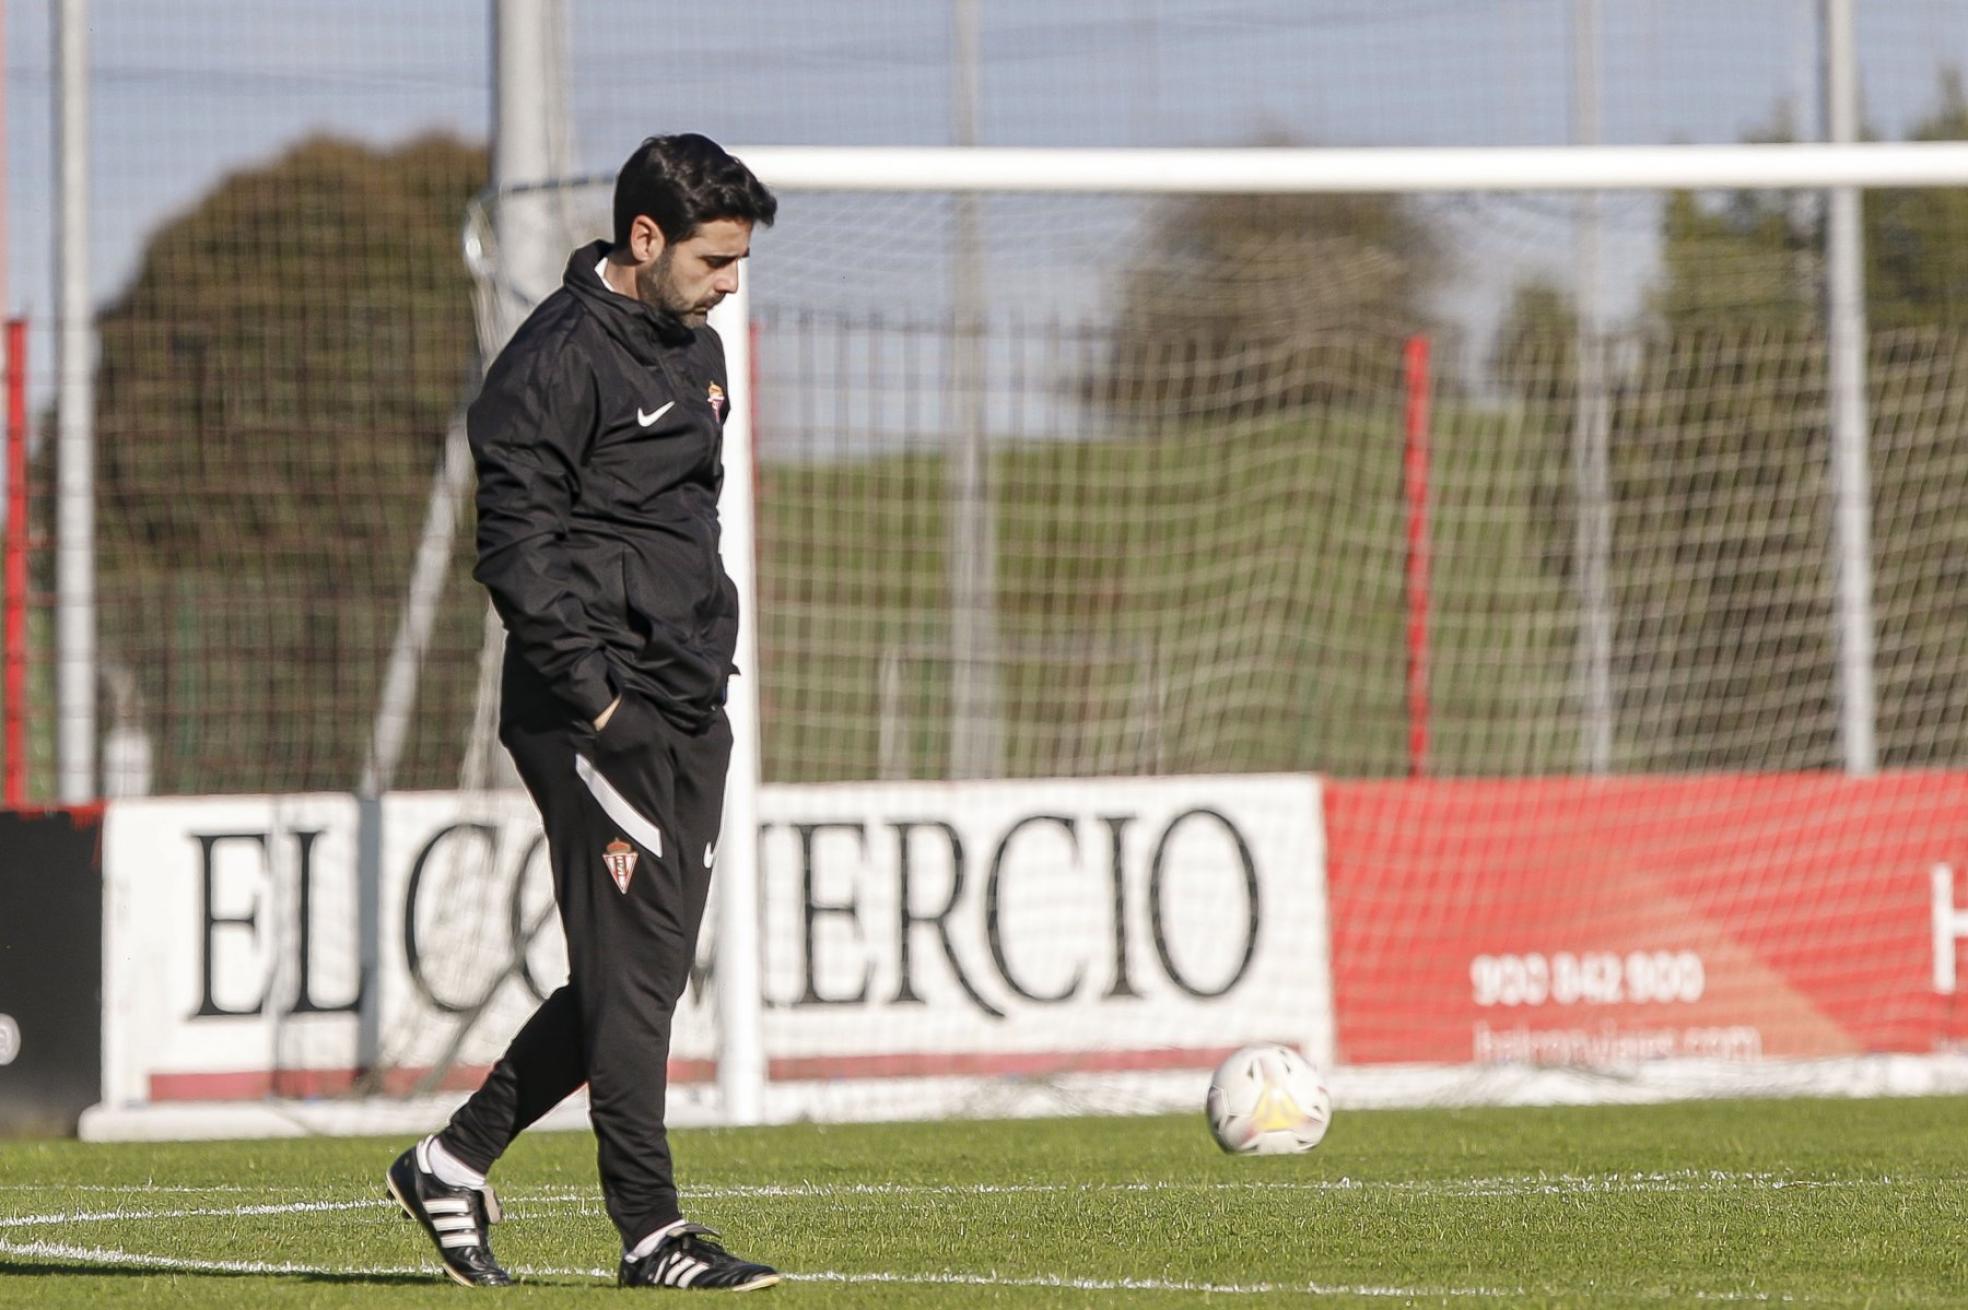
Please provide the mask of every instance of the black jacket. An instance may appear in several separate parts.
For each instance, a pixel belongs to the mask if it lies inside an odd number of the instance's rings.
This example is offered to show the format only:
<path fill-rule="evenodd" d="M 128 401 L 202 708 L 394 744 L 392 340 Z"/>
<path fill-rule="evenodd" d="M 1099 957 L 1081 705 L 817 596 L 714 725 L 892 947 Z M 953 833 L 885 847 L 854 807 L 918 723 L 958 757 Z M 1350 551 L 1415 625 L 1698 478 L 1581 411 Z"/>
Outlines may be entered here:
<path fill-rule="evenodd" d="M 710 328 L 694 328 L 607 288 L 595 271 L 610 247 L 600 242 L 573 252 L 561 287 L 535 310 L 496 359 L 468 416 L 468 433 L 478 475 L 477 579 L 487 587 L 508 632 L 508 677 L 543 687 L 583 721 L 595 719 L 619 693 L 641 693 L 677 725 L 699 731 L 716 716 L 731 672 L 739 617 L 736 592 L 719 559 L 716 502 L 722 481 L 721 438 L 729 401 L 722 342 Z"/>

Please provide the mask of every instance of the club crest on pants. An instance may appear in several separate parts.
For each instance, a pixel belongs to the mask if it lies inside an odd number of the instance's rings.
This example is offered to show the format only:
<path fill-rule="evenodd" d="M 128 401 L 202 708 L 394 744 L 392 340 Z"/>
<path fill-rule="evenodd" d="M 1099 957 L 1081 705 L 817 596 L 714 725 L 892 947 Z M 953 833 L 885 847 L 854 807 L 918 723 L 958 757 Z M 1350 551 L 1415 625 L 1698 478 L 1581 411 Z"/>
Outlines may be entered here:
<path fill-rule="evenodd" d="M 618 837 L 605 848 L 603 859 L 605 867 L 620 891 L 625 894 L 638 860 L 638 853 L 632 845 Z"/>

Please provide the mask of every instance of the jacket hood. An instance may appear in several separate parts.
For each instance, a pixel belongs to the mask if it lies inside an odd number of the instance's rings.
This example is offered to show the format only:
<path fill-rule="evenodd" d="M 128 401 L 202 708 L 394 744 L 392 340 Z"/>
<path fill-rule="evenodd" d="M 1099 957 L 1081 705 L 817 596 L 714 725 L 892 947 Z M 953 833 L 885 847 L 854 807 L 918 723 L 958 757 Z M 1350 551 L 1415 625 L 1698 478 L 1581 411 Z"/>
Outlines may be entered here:
<path fill-rule="evenodd" d="M 636 358 L 653 363 L 659 350 L 689 344 L 695 333 L 674 313 L 657 309 L 613 290 L 599 278 L 595 268 L 611 251 L 612 243 L 602 239 L 577 249 L 571 254 L 564 276 L 564 285 Z"/>

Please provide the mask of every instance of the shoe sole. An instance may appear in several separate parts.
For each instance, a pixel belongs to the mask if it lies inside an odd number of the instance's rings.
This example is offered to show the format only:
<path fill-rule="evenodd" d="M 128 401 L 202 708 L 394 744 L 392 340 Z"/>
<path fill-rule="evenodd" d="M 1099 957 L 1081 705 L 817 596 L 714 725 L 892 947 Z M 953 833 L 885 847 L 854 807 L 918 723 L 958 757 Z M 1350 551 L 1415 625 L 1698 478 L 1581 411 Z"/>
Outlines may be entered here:
<path fill-rule="evenodd" d="M 435 1234 L 430 1228 L 418 1215 L 411 1205 L 400 1193 L 393 1177 L 386 1173 L 385 1180 L 387 1193 L 400 1209 L 405 1218 L 417 1223 L 435 1241 Z M 446 1276 L 459 1285 L 469 1288 L 477 1286 L 453 1270 L 447 1263 L 440 1259 L 440 1267 Z"/>
<path fill-rule="evenodd" d="M 754 1290 L 760 1290 L 777 1285 L 782 1281 L 782 1274 L 776 1271 L 756 1278 L 745 1283 L 728 1287 L 716 1288 L 694 1285 L 686 1287 L 675 1287 L 664 1285 L 657 1290 L 742 1292 Z"/>

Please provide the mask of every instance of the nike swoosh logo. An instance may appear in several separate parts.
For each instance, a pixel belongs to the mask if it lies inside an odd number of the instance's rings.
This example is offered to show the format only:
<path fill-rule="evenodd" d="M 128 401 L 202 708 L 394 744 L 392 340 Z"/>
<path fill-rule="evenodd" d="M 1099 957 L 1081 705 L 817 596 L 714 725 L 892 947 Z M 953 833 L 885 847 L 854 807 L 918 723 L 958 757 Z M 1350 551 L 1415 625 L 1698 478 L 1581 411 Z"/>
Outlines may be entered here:
<path fill-rule="evenodd" d="M 638 406 L 636 417 L 639 425 L 646 428 L 654 423 L 673 407 L 676 402 L 672 401 L 665 404 L 653 412 L 645 414 L 643 410 Z"/>

